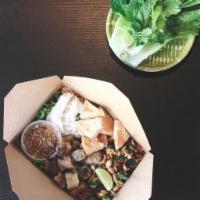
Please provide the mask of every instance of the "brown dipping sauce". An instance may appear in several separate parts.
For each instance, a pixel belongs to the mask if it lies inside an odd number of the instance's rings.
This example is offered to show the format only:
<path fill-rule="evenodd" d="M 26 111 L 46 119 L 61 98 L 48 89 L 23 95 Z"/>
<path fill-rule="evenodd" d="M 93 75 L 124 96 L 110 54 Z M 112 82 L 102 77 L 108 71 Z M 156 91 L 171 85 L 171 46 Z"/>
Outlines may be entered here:
<path fill-rule="evenodd" d="M 37 159 L 42 159 L 50 157 L 56 150 L 57 143 L 58 143 L 56 135 L 55 129 L 49 125 L 44 123 L 39 123 L 34 125 L 28 129 L 24 139 L 24 143 L 27 153 L 31 156 Z"/>

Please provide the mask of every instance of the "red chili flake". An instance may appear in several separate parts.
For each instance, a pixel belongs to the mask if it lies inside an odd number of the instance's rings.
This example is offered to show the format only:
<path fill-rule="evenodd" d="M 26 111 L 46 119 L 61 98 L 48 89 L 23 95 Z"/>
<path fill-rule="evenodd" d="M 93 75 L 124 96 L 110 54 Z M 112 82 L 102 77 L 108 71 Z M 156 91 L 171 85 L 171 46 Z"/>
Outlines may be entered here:
<path fill-rule="evenodd" d="M 122 161 L 117 161 L 116 163 L 116 167 L 117 171 L 119 171 L 123 169 L 124 162 Z"/>

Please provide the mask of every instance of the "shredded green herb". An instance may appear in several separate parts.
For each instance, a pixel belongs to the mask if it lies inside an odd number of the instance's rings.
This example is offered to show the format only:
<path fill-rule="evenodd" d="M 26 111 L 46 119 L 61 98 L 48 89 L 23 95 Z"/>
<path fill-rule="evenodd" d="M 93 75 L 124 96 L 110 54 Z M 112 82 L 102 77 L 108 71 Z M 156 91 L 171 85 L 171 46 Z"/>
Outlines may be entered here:
<path fill-rule="evenodd" d="M 42 161 L 31 159 L 33 160 L 31 160 L 33 164 L 37 167 L 42 170 L 43 168 L 44 170 L 44 162 Z"/>
<path fill-rule="evenodd" d="M 114 157 L 113 161 L 112 161 L 114 165 L 118 164 L 116 163 L 120 161 L 123 162 L 125 161 L 125 157 L 123 156 L 118 156 Z"/>
<path fill-rule="evenodd" d="M 76 121 L 80 120 L 80 113 L 77 113 L 76 117 Z"/>
<path fill-rule="evenodd" d="M 122 181 L 126 181 L 128 178 L 124 173 L 120 171 L 121 172 L 117 172 L 117 177 Z"/>
<path fill-rule="evenodd" d="M 36 119 L 37 120 L 42 120 L 46 119 L 47 116 L 50 112 L 52 108 L 56 103 L 58 99 L 61 94 L 61 92 L 59 91 L 57 92 L 56 92 L 52 98 L 46 103 L 45 103 L 37 114 Z"/>
<path fill-rule="evenodd" d="M 112 200 L 112 197 L 107 194 L 101 198 L 103 199 L 101 200 Z"/>
<path fill-rule="evenodd" d="M 135 152 L 136 150 L 136 145 L 132 143 L 132 141 L 131 139 L 127 145 L 127 150 L 130 152 Z"/>

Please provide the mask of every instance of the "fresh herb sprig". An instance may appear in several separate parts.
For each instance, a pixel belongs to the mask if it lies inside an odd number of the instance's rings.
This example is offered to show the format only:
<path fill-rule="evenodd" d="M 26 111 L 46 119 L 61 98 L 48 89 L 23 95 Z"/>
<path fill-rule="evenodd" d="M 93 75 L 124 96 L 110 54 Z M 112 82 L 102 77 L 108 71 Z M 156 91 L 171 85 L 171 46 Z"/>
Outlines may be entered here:
<path fill-rule="evenodd" d="M 53 107 L 56 103 L 61 94 L 61 92 L 59 91 L 57 92 L 56 92 L 52 98 L 46 103 L 44 104 L 37 114 L 36 119 L 39 120 L 44 120 L 50 112 Z"/>
<path fill-rule="evenodd" d="M 112 200 L 113 198 L 109 195 L 107 194 L 103 196 L 102 199 L 103 200 Z"/>
<path fill-rule="evenodd" d="M 125 175 L 125 173 L 121 171 L 119 172 L 117 172 L 117 176 L 119 179 L 120 180 L 124 182 L 129 178 Z"/>

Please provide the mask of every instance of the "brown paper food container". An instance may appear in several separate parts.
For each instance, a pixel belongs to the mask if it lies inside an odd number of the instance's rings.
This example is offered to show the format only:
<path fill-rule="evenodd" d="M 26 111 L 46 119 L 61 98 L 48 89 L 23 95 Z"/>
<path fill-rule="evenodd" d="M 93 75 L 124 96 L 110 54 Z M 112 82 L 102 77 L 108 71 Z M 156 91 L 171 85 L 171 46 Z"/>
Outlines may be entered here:
<path fill-rule="evenodd" d="M 134 139 L 143 147 L 146 153 L 143 159 L 139 164 L 129 179 L 124 185 L 115 198 L 115 200 L 147 200 L 151 197 L 152 185 L 153 161 L 153 156 L 150 152 L 150 146 L 147 138 L 134 110 L 128 98 L 112 84 L 110 83 L 93 79 L 81 77 L 65 76 L 62 81 L 58 76 L 54 76 L 32 81 L 16 84 L 4 99 L 4 139 L 9 143 L 5 150 L 11 182 L 13 190 L 18 196 L 20 200 L 53 200 L 57 199 L 62 200 L 71 200 L 72 198 L 65 192 L 59 188 L 44 174 L 38 169 L 20 152 L 16 148 L 12 142 L 18 134 L 20 134 L 27 124 L 31 122 L 36 114 L 44 103 L 63 85 L 68 87 L 89 100 L 102 106 L 108 110 L 113 117 L 120 120 Z"/>

